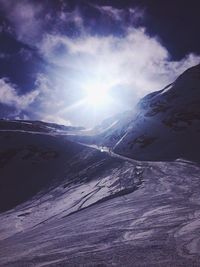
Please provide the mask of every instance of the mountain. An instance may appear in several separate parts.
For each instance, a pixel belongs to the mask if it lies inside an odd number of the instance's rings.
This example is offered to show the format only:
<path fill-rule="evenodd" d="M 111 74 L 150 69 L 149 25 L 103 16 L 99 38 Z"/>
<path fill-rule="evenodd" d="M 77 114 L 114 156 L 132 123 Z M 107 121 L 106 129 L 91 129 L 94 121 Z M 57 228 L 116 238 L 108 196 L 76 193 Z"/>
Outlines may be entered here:
<path fill-rule="evenodd" d="M 102 152 L 85 144 L 74 143 L 68 140 L 68 132 L 47 131 L 43 122 L 39 123 L 41 131 L 38 131 L 38 122 L 29 122 L 32 127 L 25 130 L 26 126 L 24 121 L 2 121 L 0 132 L 0 266 L 46 266 L 50 267 L 65 266 L 118 266 L 146 266 L 157 267 L 162 265 L 169 266 L 199 266 L 200 236 L 199 190 L 200 186 L 200 166 L 192 162 L 180 160 L 172 162 L 152 162 L 136 161 L 116 154 L 112 152 Z"/>
<path fill-rule="evenodd" d="M 114 152 L 134 159 L 141 160 L 155 161 L 164 160 L 173 160 L 179 158 L 198 161 L 200 160 L 200 151 L 199 153 L 200 141 L 199 137 L 200 131 L 200 64 L 187 70 L 171 84 L 159 91 L 150 94 L 141 99 L 137 106 L 132 110 L 117 115 L 104 122 L 99 126 L 96 134 L 93 133 L 86 136 L 73 136 L 71 140 L 78 140 L 78 141 L 112 148 Z"/>
<path fill-rule="evenodd" d="M 21 120 L 8 120 L 0 119 L 0 130 L 11 130 L 16 131 L 20 130 L 23 131 L 27 131 L 32 132 L 30 131 L 39 132 L 46 132 L 48 133 L 53 132 L 57 132 L 61 133 L 63 131 L 66 135 L 66 132 L 71 132 L 76 133 L 85 129 L 82 127 L 77 127 L 61 125 L 54 123 L 50 123 L 41 121 Z"/>
<path fill-rule="evenodd" d="M 115 144 L 114 149 L 116 153 L 122 154 L 132 158 L 143 160 L 172 160 L 178 158 L 185 158 L 191 160 L 200 160 L 200 151 L 199 153 L 200 141 L 199 137 L 200 131 L 200 64 L 185 71 L 176 81 L 160 91 L 149 94 L 140 101 L 137 107 L 138 110 L 133 118 L 131 125 L 121 139 Z"/>
<path fill-rule="evenodd" d="M 60 213 L 62 207 L 70 210 L 70 204 L 74 209 L 84 207 L 89 204 L 116 194 L 122 194 L 134 190 L 137 184 L 140 183 L 138 179 L 131 179 L 132 171 L 132 164 L 127 170 L 126 180 L 119 180 L 119 174 L 123 169 L 125 164 L 123 160 L 110 158 L 107 153 L 102 153 L 95 149 L 68 141 L 66 138 L 68 132 L 57 132 L 50 130 L 48 133 L 49 124 L 41 122 L 7 121 L 0 121 L 0 128 L 0 211 L 7 211 L 27 201 L 36 202 L 43 199 L 43 196 L 47 195 L 51 192 L 47 202 L 49 203 L 54 202 L 53 207 L 43 211 L 47 214 L 49 209 L 56 214 L 57 207 Z M 36 207 L 41 213 L 43 208 Z M 56 200 L 60 206 L 56 207 Z M 58 124 L 55 128 L 61 128 Z M 43 201 L 46 202 L 46 196 Z M 68 197 L 70 201 L 67 203 Z M 76 193 L 78 195 L 72 196 Z M 93 193 L 95 196 L 93 200 Z"/>
<path fill-rule="evenodd" d="M 133 111 L 126 111 L 128 112 L 121 113 L 109 118 L 105 120 L 94 128 L 89 130 L 87 130 L 80 132 L 75 135 L 68 134 L 68 139 L 77 142 L 90 144 L 94 144 L 100 147 L 101 146 L 105 146 L 109 148 L 113 148 L 116 143 L 121 139 L 127 131 L 129 125 L 131 126 L 132 119 L 134 115 Z"/>
<path fill-rule="evenodd" d="M 0 120 L 0 266 L 70 266 L 74 267 L 85 266 L 121 266 L 132 267 L 147 266 L 151 267 L 166 266 L 199 266 L 200 252 L 200 215 L 199 208 L 200 196 L 199 192 L 200 184 L 199 145 L 200 115 L 200 64 L 186 71 L 173 83 L 162 90 L 148 95 L 141 100 L 135 109 L 108 119 L 91 131 L 80 128 L 76 128 L 36 121 L 8 121 Z"/>

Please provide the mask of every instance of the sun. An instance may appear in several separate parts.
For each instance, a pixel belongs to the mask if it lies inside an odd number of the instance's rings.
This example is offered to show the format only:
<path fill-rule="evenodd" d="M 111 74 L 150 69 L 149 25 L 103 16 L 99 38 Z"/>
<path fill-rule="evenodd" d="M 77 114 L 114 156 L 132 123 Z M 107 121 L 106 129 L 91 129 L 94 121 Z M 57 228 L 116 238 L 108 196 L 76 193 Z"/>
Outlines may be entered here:
<path fill-rule="evenodd" d="M 93 89 L 95 90 L 93 90 L 88 93 L 87 100 L 88 104 L 93 105 L 101 106 L 104 105 L 105 102 L 107 102 L 108 96 L 107 92 L 98 90 Z"/>
<path fill-rule="evenodd" d="M 106 106 L 110 100 L 109 91 L 107 88 L 100 85 L 95 85 L 91 87 L 88 87 L 86 90 L 87 94 L 86 101 L 88 106 L 90 106 L 98 108 L 102 108 Z"/>

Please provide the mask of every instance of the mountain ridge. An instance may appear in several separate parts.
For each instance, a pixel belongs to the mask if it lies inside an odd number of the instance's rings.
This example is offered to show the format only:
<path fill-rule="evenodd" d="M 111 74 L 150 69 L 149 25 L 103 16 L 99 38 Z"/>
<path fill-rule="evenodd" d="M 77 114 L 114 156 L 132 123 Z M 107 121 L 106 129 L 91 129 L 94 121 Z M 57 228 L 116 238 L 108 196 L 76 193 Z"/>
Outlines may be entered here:
<path fill-rule="evenodd" d="M 142 98 L 133 110 L 125 112 L 107 120 L 106 122 L 110 121 L 110 128 L 107 123 L 105 128 L 103 122 L 98 128 L 102 130 L 99 134 L 68 136 L 72 140 L 109 147 L 116 153 L 138 160 L 157 161 L 174 160 L 178 158 L 184 158 L 188 160 L 200 161 L 200 155 L 198 148 L 200 145 L 199 137 L 200 127 L 200 64 L 185 70 L 176 80 L 165 87 L 161 90 L 151 93 Z"/>

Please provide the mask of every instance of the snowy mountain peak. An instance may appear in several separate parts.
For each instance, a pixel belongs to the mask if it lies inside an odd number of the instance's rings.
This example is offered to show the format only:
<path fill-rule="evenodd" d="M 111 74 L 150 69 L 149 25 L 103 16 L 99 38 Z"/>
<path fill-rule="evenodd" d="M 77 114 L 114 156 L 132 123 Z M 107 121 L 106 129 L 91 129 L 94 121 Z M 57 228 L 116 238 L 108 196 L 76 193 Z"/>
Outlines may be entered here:
<path fill-rule="evenodd" d="M 117 115 L 99 127 L 100 130 L 98 134 L 71 136 L 70 139 L 76 141 L 110 147 L 117 153 L 134 159 L 151 161 L 158 160 L 174 160 L 179 158 L 183 158 L 191 160 L 200 161 L 200 153 L 198 148 L 200 145 L 199 132 L 200 134 L 200 64 L 187 70 L 182 74 L 172 83 L 168 85 L 163 89 L 149 94 L 140 100 L 136 108 L 132 111 Z"/>
<path fill-rule="evenodd" d="M 199 136 L 200 130 L 200 64 L 187 70 L 177 78 L 175 82 L 166 87 L 162 90 L 149 94 L 140 101 L 138 105 L 138 111 L 132 120 L 132 127 L 126 133 L 122 139 L 115 147 L 115 151 L 133 158 L 145 160 L 170 160 L 182 157 L 196 160 L 200 160 L 200 154 L 198 148 L 200 144 Z"/>

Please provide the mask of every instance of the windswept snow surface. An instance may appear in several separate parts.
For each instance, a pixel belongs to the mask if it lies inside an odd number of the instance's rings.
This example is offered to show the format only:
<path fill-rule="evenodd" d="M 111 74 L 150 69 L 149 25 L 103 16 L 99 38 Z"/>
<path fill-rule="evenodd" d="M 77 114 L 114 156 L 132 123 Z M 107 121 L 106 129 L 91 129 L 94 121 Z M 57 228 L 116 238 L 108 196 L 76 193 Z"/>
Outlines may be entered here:
<path fill-rule="evenodd" d="M 0 240 L 0 266 L 14 266 L 18 267 L 41 266 L 66 266 L 72 267 L 79 266 L 83 267 L 100 266 L 172 266 L 176 267 L 183 266 L 200 266 L 200 166 L 189 161 L 179 160 L 172 162 L 140 162 L 115 154 L 104 147 L 105 152 L 98 151 L 96 147 L 87 146 L 70 142 L 63 136 L 44 133 L 24 132 L 7 130 L 0 133 L 0 177 L 1 187 Z"/>

